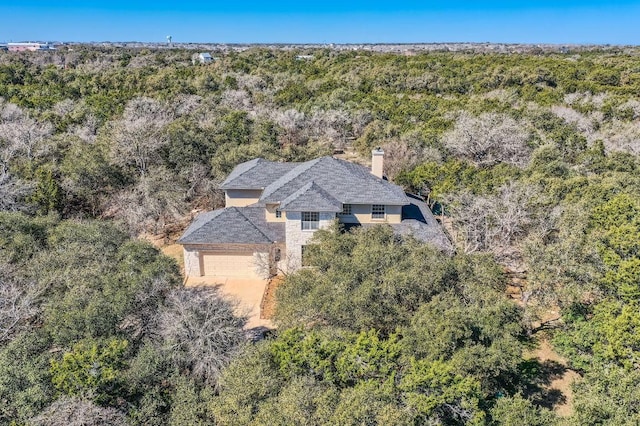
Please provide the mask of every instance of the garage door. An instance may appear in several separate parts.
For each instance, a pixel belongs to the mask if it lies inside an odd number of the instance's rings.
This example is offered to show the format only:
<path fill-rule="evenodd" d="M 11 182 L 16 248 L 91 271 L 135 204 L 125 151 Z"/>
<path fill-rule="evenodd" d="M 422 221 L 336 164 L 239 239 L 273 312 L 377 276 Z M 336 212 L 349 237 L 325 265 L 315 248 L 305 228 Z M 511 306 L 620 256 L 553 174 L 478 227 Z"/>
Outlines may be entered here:
<path fill-rule="evenodd" d="M 245 253 L 222 254 L 214 253 L 202 253 L 202 259 L 203 271 L 205 276 L 220 276 L 235 277 L 260 278 L 256 271 L 256 267 L 253 254 L 250 251 Z"/>

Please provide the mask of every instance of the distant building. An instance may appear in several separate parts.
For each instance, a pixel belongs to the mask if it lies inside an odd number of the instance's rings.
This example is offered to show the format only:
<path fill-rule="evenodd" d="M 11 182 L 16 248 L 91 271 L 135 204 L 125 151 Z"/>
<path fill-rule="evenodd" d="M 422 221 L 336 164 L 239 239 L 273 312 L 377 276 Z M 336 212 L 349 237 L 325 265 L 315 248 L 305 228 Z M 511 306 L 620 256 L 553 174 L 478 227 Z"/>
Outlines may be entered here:
<path fill-rule="evenodd" d="M 312 55 L 297 55 L 296 58 L 296 60 L 310 60 L 314 58 L 314 56 Z"/>
<path fill-rule="evenodd" d="M 21 43 L 8 43 L 7 46 L 8 50 L 13 52 L 34 51 L 40 51 L 55 50 L 54 46 L 48 43 L 19 42 Z"/>
<path fill-rule="evenodd" d="M 203 64 L 207 64 L 212 62 L 213 60 L 212 56 L 208 53 L 204 52 L 206 53 L 200 53 L 198 56 L 198 61 Z"/>

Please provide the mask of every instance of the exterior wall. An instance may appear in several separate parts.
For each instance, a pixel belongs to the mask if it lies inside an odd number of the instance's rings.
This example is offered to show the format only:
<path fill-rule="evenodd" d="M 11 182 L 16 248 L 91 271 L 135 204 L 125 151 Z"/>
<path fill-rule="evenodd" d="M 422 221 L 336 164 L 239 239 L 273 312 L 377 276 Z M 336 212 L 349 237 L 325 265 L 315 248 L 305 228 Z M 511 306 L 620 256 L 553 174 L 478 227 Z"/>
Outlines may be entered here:
<path fill-rule="evenodd" d="M 352 204 L 352 216 L 338 216 L 340 222 L 345 223 L 400 223 L 402 219 L 402 206 L 390 205 L 386 205 L 385 210 L 386 215 L 385 219 L 372 219 L 371 216 L 372 205 L 368 204 L 365 205 L 361 204 Z"/>
<path fill-rule="evenodd" d="M 301 230 L 301 212 L 282 212 L 286 214 L 286 223 L 285 227 L 286 243 L 286 263 L 283 269 L 286 272 L 291 272 L 302 267 L 302 246 L 307 244 L 315 232 L 315 230 Z M 335 213 L 325 212 L 319 212 L 319 229 L 326 229 L 332 224 L 335 219 Z"/>
<path fill-rule="evenodd" d="M 269 222 L 285 222 L 286 220 L 284 212 L 282 212 L 282 214 L 281 218 L 276 218 L 276 210 L 279 206 L 279 204 L 267 204 L 266 207 L 266 221 Z"/>
<path fill-rule="evenodd" d="M 187 245 L 183 246 L 183 251 L 185 272 L 185 276 L 203 276 L 202 253 L 232 255 L 239 252 L 245 253 L 248 252 L 253 252 L 254 271 L 263 278 L 268 278 L 271 274 L 273 268 L 271 250 L 271 245 L 252 245 L 230 244 L 214 244 L 208 245 L 205 244 L 201 245 Z M 284 250 L 282 250 L 282 255 L 284 258 Z"/>
<path fill-rule="evenodd" d="M 185 276 L 202 276 L 202 272 L 200 262 L 200 253 L 198 249 L 193 247 L 183 246 L 183 255 L 185 272 Z"/>
<path fill-rule="evenodd" d="M 276 262 L 274 258 L 274 264 L 275 270 L 272 271 L 273 275 L 277 274 L 281 272 L 286 272 L 287 259 L 286 250 L 286 246 L 284 243 L 274 244 L 274 257 L 275 255 L 275 250 L 278 249 L 280 250 L 280 260 Z"/>
<path fill-rule="evenodd" d="M 271 255 L 269 251 L 262 251 L 260 252 L 254 252 L 253 256 L 254 258 L 254 265 L 255 271 L 258 275 L 264 279 L 270 278 L 272 270 L 271 263 L 272 259 Z"/>
<path fill-rule="evenodd" d="M 262 190 L 248 190 L 230 189 L 225 191 L 225 207 L 243 207 L 257 202 L 261 196 Z"/>

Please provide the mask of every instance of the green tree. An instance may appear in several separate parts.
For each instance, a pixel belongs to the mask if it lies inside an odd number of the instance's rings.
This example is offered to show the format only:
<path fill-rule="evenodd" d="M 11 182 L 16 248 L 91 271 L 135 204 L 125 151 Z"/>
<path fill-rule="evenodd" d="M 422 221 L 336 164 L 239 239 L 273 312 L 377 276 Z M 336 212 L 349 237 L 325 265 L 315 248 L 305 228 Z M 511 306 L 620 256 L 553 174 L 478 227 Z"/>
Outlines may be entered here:
<path fill-rule="evenodd" d="M 69 395 L 89 396 L 100 402 L 106 402 L 118 396 L 122 385 L 121 380 L 121 372 L 125 367 L 125 359 L 128 342 L 124 340 L 117 340 L 113 339 L 103 344 L 93 343 L 79 343 L 74 346 L 71 351 L 63 354 L 61 360 L 51 359 L 51 368 L 52 382 L 59 391 Z"/>

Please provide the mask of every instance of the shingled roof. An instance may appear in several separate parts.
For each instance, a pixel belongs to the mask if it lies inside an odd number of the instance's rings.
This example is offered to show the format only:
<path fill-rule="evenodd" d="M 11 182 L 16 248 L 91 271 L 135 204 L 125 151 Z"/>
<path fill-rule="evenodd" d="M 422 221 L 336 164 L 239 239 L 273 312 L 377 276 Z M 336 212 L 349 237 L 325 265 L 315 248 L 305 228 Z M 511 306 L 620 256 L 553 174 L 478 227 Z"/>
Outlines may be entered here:
<path fill-rule="evenodd" d="M 313 211 L 324 212 L 342 212 L 342 204 L 313 181 L 308 183 L 285 199 L 280 203 L 280 210 L 285 211 L 307 211 L 313 205 Z"/>
<path fill-rule="evenodd" d="M 261 203 L 275 203 L 282 202 L 306 185 L 312 182 L 340 203 L 357 204 L 374 204 L 405 205 L 409 203 L 402 188 L 396 185 L 372 175 L 368 168 L 342 160 L 327 156 L 299 164 L 265 187 L 260 199 Z M 314 210 L 315 205 L 308 205 L 307 209 Z"/>
<path fill-rule="evenodd" d="M 263 189 L 291 170 L 297 167 L 301 163 L 284 163 L 268 161 L 261 158 L 257 158 L 237 165 L 221 185 L 221 189 Z"/>
<path fill-rule="evenodd" d="M 454 249 L 449 239 L 425 202 L 416 196 L 408 193 L 407 195 L 411 203 L 402 207 L 402 222 L 399 224 L 393 224 L 394 229 L 399 233 L 403 235 L 413 235 L 417 240 L 432 244 L 447 253 L 452 254 Z"/>
<path fill-rule="evenodd" d="M 285 223 L 267 223 L 265 217 L 264 208 L 242 207 L 230 207 L 200 214 L 188 228 L 183 235 L 177 242 L 181 244 L 208 244 L 225 243 L 248 244 L 269 244 L 275 242 L 281 242 L 285 240 Z"/>

